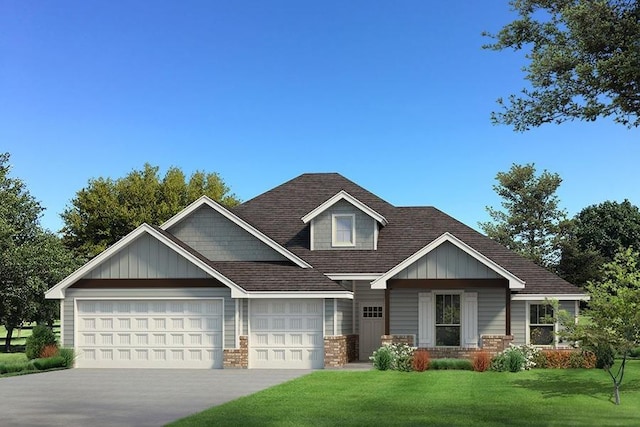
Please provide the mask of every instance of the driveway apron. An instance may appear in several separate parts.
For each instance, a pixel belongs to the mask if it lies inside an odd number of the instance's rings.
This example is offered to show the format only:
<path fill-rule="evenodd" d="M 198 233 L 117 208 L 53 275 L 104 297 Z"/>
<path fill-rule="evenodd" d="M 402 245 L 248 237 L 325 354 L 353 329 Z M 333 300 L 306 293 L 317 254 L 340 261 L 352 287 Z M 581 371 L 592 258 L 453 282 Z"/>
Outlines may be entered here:
<path fill-rule="evenodd" d="M 311 372 L 307 370 L 164 370 L 112 369 L 73 369 L 5 378 L 0 378 L 0 425 L 8 426 L 159 426 L 200 411 L 296 378 Z"/>

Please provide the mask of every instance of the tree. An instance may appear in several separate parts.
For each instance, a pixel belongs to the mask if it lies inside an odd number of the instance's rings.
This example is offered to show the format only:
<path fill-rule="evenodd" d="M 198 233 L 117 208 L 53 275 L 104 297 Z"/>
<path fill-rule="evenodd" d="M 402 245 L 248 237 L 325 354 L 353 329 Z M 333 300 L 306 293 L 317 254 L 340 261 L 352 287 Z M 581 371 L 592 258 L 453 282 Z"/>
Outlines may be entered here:
<path fill-rule="evenodd" d="M 589 206 L 580 211 L 571 221 L 570 236 L 563 244 L 561 260 L 558 269 L 560 275 L 571 282 L 583 286 L 587 281 L 596 279 L 600 268 L 607 262 L 611 262 L 620 248 L 632 247 L 640 250 L 640 210 L 626 199 L 622 203 L 607 201 Z"/>
<path fill-rule="evenodd" d="M 45 291 L 72 271 L 76 264 L 70 252 L 65 249 L 57 236 L 41 228 L 39 218 L 43 210 L 39 203 L 32 197 L 21 180 L 10 177 L 9 153 L 0 154 L 0 321 L 6 328 L 5 350 L 10 351 L 13 331 L 24 323 L 31 322 L 46 322 L 50 324 L 57 315 L 57 305 L 52 301 L 45 302 L 44 296 Z"/>
<path fill-rule="evenodd" d="M 566 212 L 558 207 L 559 199 L 555 193 L 562 181 L 558 174 L 549 172 L 545 170 L 537 177 L 534 164 L 518 165 L 514 163 L 508 172 L 499 172 L 496 176 L 497 184 L 492 187 L 503 200 L 501 204 L 505 211 L 495 209 L 487 207 L 488 212 L 494 222 L 482 222 L 478 224 L 489 237 L 540 265 L 550 267 L 556 262 L 559 254 L 559 243 L 566 224 Z"/>
<path fill-rule="evenodd" d="M 497 100 L 503 111 L 492 113 L 492 122 L 512 125 L 516 131 L 524 131 L 551 122 L 560 123 L 575 119 L 593 121 L 600 117 L 613 117 L 614 121 L 630 127 L 637 127 L 640 123 L 640 9 L 638 0 L 510 0 L 510 5 L 519 17 L 505 26 L 496 34 L 483 33 L 496 41 L 492 44 L 483 47 L 500 51 L 506 49 L 525 50 L 528 64 L 523 67 L 531 87 L 523 89 L 519 95 L 511 95 L 506 103 L 503 99 Z"/>
<path fill-rule="evenodd" d="M 584 348 L 594 351 L 602 368 L 608 373 L 613 382 L 615 403 L 620 404 L 619 388 L 624 378 L 626 362 L 631 350 L 640 345 L 640 254 L 629 248 L 618 251 L 613 261 L 604 265 L 600 279 L 586 284 L 591 297 L 588 308 L 584 313 L 586 320 L 578 323 L 566 321 L 564 334 L 570 340 L 578 343 Z M 621 357 L 616 369 L 615 354 Z"/>
<path fill-rule="evenodd" d="M 184 174 L 180 169 L 173 167 L 168 170 L 163 178 L 159 176 L 159 168 L 145 163 L 143 170 L 134 170 L 124 177 L 115 180 L 101 177 L 89 180 L 87 187 L 78 191 L 61 216 L 64 222 L 62 231 L 64 244 L 73 250 L 82 258 L 91 258 L 96 255 L 143 223 L 161 224 L 202 195 L 206 195 L 226 206 L 235 206 L 240 202 L 233 194 L 229 193 L 230 189 L 218 174 L 196 171 L 187 182 Z"/>

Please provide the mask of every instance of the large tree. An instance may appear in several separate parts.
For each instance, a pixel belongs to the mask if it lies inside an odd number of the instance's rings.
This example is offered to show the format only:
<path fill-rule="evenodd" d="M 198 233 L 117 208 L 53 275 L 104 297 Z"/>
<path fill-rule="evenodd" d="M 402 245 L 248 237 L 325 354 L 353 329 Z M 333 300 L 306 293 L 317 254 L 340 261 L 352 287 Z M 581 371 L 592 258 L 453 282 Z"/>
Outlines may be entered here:
<path fill-rule="evenodd" d="M 632 247 L 640 251 L 640 209 L 627 200 L 621 202 L 607 201 L 589 206 L 581 210 L 572 220 L 568 239 L 563 243 L 561 260 L 558 269 L 559 274 L 571 282 L 583 286 L 587 281 L 597 279 L 600 267 L 605 263 L 613 261 L 615 255 L 622 248 Z"/>
<path fill-rule="evenodd" d="M 487 210 L 493 221 L 479 223 L 480 227 L 489 237 L 542 266 L 550 267 L 557 263 L 559 252 L 559 244 L 566 222 L 566 212 L 559 208 L 559 201 L 556 192 L 562 181 L 559 175 L 545 170 L 538 176 L 534 164 L 519 165 L 514 163 L 508 172 L 499 172 L 496 176 L 497 184 L 492 187 L 502 199 L 502 211 L 487 206 Z"/>
<path fill-rule="evenodd" d="M 516 19 L 502 28 L 497 34 L 484 33 L 496 41 L 484 47 L 496 50 L 509 49 L 526 52 L 527 64 L 523 67 L 530 87 L 523 89 L 519 95 L 510 95 L 508 101 L 498 99 L 502 111 L 492 113 L 493 122 L 512 125 L 516 131 L 523 131 L 550 122 L 559 123 L 575 119 L 593 121 L 600 117 L 611 117 L 617 122 L 630 127 L 637 127 L 640 123 L 640 28 L 640 3 L 636 0 L 510 0 L 511 8 L 519 15 Z"/>
<path fill-rule="evenodd" d="M 620 386 L 624 378 L 626 362 L 631 350 L 640 346 L 640 254 L 629 248 L 618 251 L 613 261 L 604 265 L 599 279 L 588 283 L 587 289 L 591 297 L 588 308 L 577 325 L 574 321 L 565 322 L 562 334 L 567 338 L 596 353 L 600 365 L 609 375 L 613 382 L 615 403 L 620 404 Z M 621 357 L 616 361 L 616 356 Z"/>
<path fill-rule="evenodd" d="M 238 199 L 230 193 L 230 189 L 218 174 L 199 171 L 192 174 L 188 181 L 180 169 L 171 167 L 162 178 L 159 174 L 159 168 L 145 163 L 143 170 L 134 170 L 121 179 L 101 178 L 89 179 L 87 187 L 78 191 L 61 216 L 64 222 L 62 231 L 64 243 L 82 258 L 91 258 L 96 255 L 143 223 L 161 224 L 199 197 L 205 195 L 227 206 L 233 206 L 239 203 Z"/>
<path fill-rule="evenodd" d="M 45 291 L 72 271 L 77 266 L 70 252 L 64 248 L 59 237 L 41 228 L 39 221 L 43 208 L 28 191 L 25 185 L 20 179 L 9 176 L 9 153 L 0 154 L 0 321 L 7 331 L 5 350 L 9 352 L 13 331 L 24 323 L 33 322 L 52 323 L 57 316 L 57 303 L 43 300 Z"/>

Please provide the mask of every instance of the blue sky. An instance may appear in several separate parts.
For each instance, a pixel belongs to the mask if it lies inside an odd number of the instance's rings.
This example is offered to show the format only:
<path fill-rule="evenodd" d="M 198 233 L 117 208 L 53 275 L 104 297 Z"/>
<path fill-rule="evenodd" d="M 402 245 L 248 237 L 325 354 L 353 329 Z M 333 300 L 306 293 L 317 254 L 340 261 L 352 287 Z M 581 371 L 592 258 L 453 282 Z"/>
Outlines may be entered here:
<path fill-rule="evenodd" d="M 198 170 L 220 173 L 238 197 L 246 200 L 304 172 L 339 172 L 396 205 L 433 205 L 474 227 L 488 218 L 484 206 L 500 204 L 492 189 L 496 172 L 508 170 L 512 163 L 530 163 L 560 174 L 564 181 L 558 193 L 563 207 L 572 215 L 591 204 L 627 198 L 640 205 L 640 189 L 637 168 L 640 152 L 639 129 L 630 130 L 609 121 L 544 126 L 523 134 L 489 123 L 496 98 L 517 92 L 524 86 L 522 53 L 483 51 L 482 31 L 496 31 L 513 18 L 506 1 L 282 1 L 67 1 L 49 2 L 0 0 L 0 151 L 11 152 L 12 174 L 24 180 L 32 194 L 47 208 L 41 223 L 54 231 L 62 227 L 59 214 L 91 177 L 120 177 L 148 162 L 164 170 L 173 164 L 188 173 Z"/>

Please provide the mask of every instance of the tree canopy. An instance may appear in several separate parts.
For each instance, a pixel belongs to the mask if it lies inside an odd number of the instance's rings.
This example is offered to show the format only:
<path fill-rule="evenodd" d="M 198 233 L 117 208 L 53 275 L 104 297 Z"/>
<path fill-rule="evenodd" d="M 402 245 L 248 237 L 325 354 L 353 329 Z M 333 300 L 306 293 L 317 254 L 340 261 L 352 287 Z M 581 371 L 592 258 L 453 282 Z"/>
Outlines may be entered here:
<path fill-rule="evenodd" d="M 630 127 L 637 127 L 640 123 L 640 26 L 640 3 L 636 0 L 510 0 L 511 7 L 518 15 L 517 19 L 506 25 L 496 34 L 484 33 L 496 42 L 484 47 L 499 51 L 507 49 L 526 52 L 527 63 L 523 68 L 531 88 L 524 88 L 519 95 L 511 94 L 506 102 L 502 97 L 498 101 L 503 111 L 492 113 L 492 122 L 514 126 L 515 131 L 523 131 L 551 122 L 560 123 L 575 119 L 593 121 L 600 117 L 611 117 L 617 122 Z"/>
<path fill-rule="evenodd" d="M 26 322 L 42 322 L 51 323 L 57 316 L 58 305 L 53 301 L 45 301 L 44 296 L 45 291 L 72 271 L 77 265 L 72 255 L 62 244 L 61 240 L 55 235 L 45 230 L 40 226 L 39 219 L 43 209 L 27 189 L 21 179 L 10 177 L 9 153 L 0 154 L 0 322 L 7 328 L 6 351 L 10 350 L 12 331 Z"/>
<path fill-rule="evenodd" d="M 598 279 L 599 270 L 605 263 L 613 261 L 615 256 L 621 248 L 633 247 L 640 250 L 640 210 L 626 199 L 622 202 L 608 201 L 583 208 L 572 220 L 568 237 L 562 246 L 562 257 L 557 271 L 567 280 L 578 285 L 585 285 L 587 281 Z"/>
<path fill-rule="evenodd" d="M 480 227 L 489 237 L 542 266 L 549 267 L 556 263 L 559 255 L 559 239 L 564 229 L 566 218 L 566 212 L 558 207 L 559 201 L 556 192 L 562 181 L 558 173 L 551 173 L 545 170 L 537 176 L 534 164 L 518 165 L 514 163 L 508 172 L 499 172 L 496 176 L 497 184 L 492 187 L 502 199 L 501 204 L 504 210 L 497 210 L 491 207 L 486 208 L 493 221 L 479 223 Z"/>
<path fill-rule="evenodd" d="M 61 216 L 64 222 L 62 231 L 64 243 L 81 257 L 90 259 L 143 223 L 161 224 L 199 197 L 206 195 L 228 207 L 238 204 L 239 200 L 230 192 L 230 188 L 217 173 L 207 173 L 200 171 L 193 173 L 188 180 L 180 169 L 172 167 L 161 177 L 157 166 L 145 164 L 142 170 L 133 170 L 124 177 L 116 179 L 106 178 L 98 178 L 90 179 L 86 187 L 78 191 Z"/>

